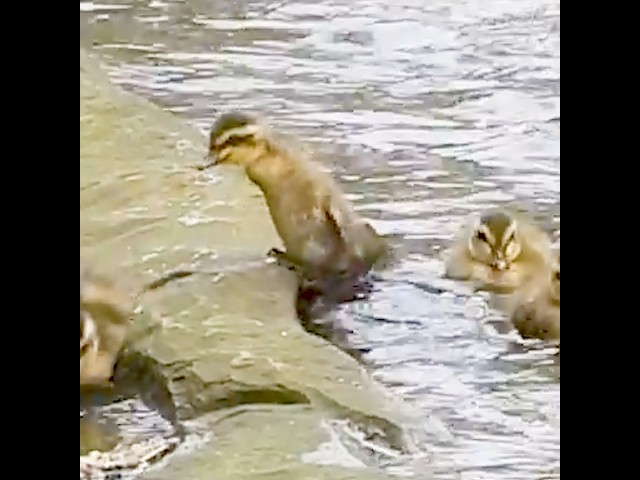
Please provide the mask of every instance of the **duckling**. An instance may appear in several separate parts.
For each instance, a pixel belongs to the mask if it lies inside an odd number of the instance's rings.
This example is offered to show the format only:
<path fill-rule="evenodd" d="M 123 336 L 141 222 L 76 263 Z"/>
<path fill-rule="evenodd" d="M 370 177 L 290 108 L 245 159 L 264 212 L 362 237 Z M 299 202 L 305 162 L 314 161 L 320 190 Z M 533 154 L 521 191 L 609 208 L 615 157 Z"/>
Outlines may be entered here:
<path fill-rule="evenodd" d="M 446 261 L 445 274 L 446 278 L 464 281 L 472 281 L 477 289 L 487 290 L 502 293 L 510 293 L 522 285 L 531 275 L 542 267 L 551 263 L 551 242 L 547 234 L 538 227 L 503 210 L 497 209 L 488 211 L 481 215 L 468 227 L 464 228 L 461 236 L 450 250 Z"/>
<path fill-rule="evenodd" d="M 285 247 L 285 252 L 275 248 L 268 253 L 281 263 L 297 270 L 305 276 L 310 277 L 327 274 L 347 275 L 354 271 L 366 272 L 387 254 L 387 245 L 370 224 L 358 216 L 332 177 L 323 171 L 304 152 L 290 148 L 274 136 L 266 124 L 260 117 L 241 112 L 232 112 L 221 115 L 211 129 L 208 157 L 214 162 L 202 168 L 218 165 L 236 165 L 242 167 L 250 180 L 260 188 L 264 195 L 274 225 Z"/>
<path fill-rule="evenodd" d="M 132 300 L 126 294 L 115 287 L 113 283 L 105 278 L 86 271 L 81 271 L 80 282 L 80 385 L 109 385 L 118 355 L 123 345 L 131 322 Z"/>
<path fill-rule="evenodd" d="M 560 340 L 560 268 L 559 259 L 550 269 L 546 269 L 534 277 L 510 298 L 510 317 L 514 326 L 523 338 L 537 338 L 543 340 Z"/>

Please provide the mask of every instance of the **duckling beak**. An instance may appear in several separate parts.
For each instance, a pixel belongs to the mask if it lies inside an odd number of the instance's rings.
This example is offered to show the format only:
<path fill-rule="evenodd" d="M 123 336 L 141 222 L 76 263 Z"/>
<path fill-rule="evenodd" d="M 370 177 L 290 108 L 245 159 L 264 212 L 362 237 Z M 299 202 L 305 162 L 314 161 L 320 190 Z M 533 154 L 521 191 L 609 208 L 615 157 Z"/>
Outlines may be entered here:
<path fill-rule="evenodd" d="M 200 165 L 196 166 L 196 170 L 203 171 L 213 167 L 217 165 L 217 160 L 215 156 L 210 153 L 209 153 L 203 158 L 204 162 L 204 163 Z"/>
<path fill-rule="evenodd" d="M 506 270 L 508 266 L 506 261 L 504 259 L 500 258 L 494 262 L 493 268 L 497 270 L 498 271 L 504 271 Z"/>

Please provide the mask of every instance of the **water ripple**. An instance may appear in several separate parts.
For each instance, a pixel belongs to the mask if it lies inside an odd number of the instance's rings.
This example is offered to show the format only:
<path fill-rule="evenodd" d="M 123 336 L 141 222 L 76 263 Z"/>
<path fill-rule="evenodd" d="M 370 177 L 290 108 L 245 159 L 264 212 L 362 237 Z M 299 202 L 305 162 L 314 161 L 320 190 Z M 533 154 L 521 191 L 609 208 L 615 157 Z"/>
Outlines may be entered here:
<path fill-rule="evenodd" d="M 80 2 L 81 40 L 95 45 L 109 61 L 113 79 L 175 111 L 205 131 L 218 113 L 231 108 L 259 109 L 268 115 L 277 127 L 305 138 L 343 183 L 359 211 L 371 218 L 376 228 L 401 240 L 408 254 L 368 304 L 353 304 L 343 312 L 370 343 L 375 376 L 425 412 L 425 419 L 437 418 L 451 434 L 449 441 L 432 444 L 434 478 L 513 480 L 559 478 L 559 379 L 554 354 L 520 341 L 484 299 L 440 278 L 442 269 L 439 256 L 467 214 L 490 206 L 513 201 L 532 206 L 558 229 L 560 189 L 560 3 L 552 0 L 398 0 L 298 0 L 287 2 L 243 1 L 212 2 L 171 0 L 144 2 L 113 0 L 100 3 Z M 185 218 L 185 222 L 213 220 Z"/>

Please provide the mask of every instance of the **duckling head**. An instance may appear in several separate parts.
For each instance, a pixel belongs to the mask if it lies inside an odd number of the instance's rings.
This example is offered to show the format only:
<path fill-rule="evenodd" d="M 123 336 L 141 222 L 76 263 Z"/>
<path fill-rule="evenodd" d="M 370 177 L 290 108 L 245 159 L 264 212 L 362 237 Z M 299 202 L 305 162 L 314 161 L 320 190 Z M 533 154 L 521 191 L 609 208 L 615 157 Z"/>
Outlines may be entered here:
<path fill-rule="evenodd" d="M 267 139 L 268 128 L 259 117 L 245 112 L 233 111 L 221 115 L 212 127 L 210 134 L 208 158 L 210 162 L 207 167 L 223 164 L 232 164 L 247 168 L 260 157 L 268 145 Z"/>
<path fill-rule="evenodd" d="M 99 340 L 96 326 L 92 318 L 85 312 L 81 311 L 80 316 L 80 385 L 104 384 L 111 372 L 104 367 L 100 366 L 96 369 L 99 347 Z"/>
<path fill-rule="evenodd" d="M 108 384 L 113 373 L 113 366 L 121 348 L 131 321 L 131 315 L 133 311 L 133 300 L 128 293 L 118 288 L 108 279 L 92 272 L 81 268 L 80 289 L 80 385 L 87 385 Z"/>
<path fill-rule="evenodd" d="M 521 253 L 522 247 L 519 237 L 518 227 L 516 219 L 504 211 L 491 211 L 485 213 L 479 218 L 469 239 L 468 247 L 470 255 L 474 260 L 487 265 L 497 271 L 506 271 Z"/>
<path fill-rule="evenodd" d="M 81 270 L 80 283 L 80 300 L 81 322 L 84 314 L 86 319 L 85 323 L 91 323 L 103 321 L 118 323 L 127 323 L 122 319 L 129 319 L 134 308 L 134 303 L 132 298 L 129 293 L 116 287 L 116 285 L 109 279 L 87 269 L 88 270 Z"/>

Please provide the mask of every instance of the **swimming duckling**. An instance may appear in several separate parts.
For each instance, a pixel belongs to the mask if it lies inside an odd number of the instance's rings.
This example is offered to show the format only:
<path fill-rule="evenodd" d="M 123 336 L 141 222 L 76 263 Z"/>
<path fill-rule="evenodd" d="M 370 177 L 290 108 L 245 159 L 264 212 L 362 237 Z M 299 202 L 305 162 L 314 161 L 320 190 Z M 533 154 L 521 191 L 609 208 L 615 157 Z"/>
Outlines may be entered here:
<path fill-rule="evenodd" d="M 446 263 L 445 278 L 473 282 L 477 289 L 488 290 L 503 293 L 511 292 L 523 284 L 532 274 L 551 262 L 551 243 L 547 234 L 536 226 L 519 218 L 503 210 L 490 210 L 481 215 L 470 226 L 464 229 L 461 236 L 450 250 Z"/>
<path fill-rule="evenodd" d="M 133 307 L 131 298 L 116 288 L 111 282 L 104 278 L 88 272 L 81 272 L 80 281 L 80 385 L 109 385 L 116 360 L 125 340 L 130 324 Z"/>
<path fill-rule="evenodd" d="M 560 340 L 560 266 L 559 261 L 552 267 L 531 278 L 520 290 L 516 292 L 510 300 L 510 317 L 514 326 L 523 338 L 537 338 L 543 340 Z"/>
<path fill-rule="evenodd" d="M 273 248 L 268 254 L 308 277 L 336 273 L 340 275 L 355 271 L 367 271 L 388 252 L 386 242 L 376 232 L 371 225 L 357 215 L 332 177 L 323 171 L 305 154 L 286 146 L 272 134 L 267 125 L 258 117 L 242 112 L 225 113 L 215 122 L 210 133 L 209 156 L 214 162 L 210 165 L 233 164 L 242 167 L 250 180 L 262 190 L 275 227 L 285 246 L 286 252 Z"/>

